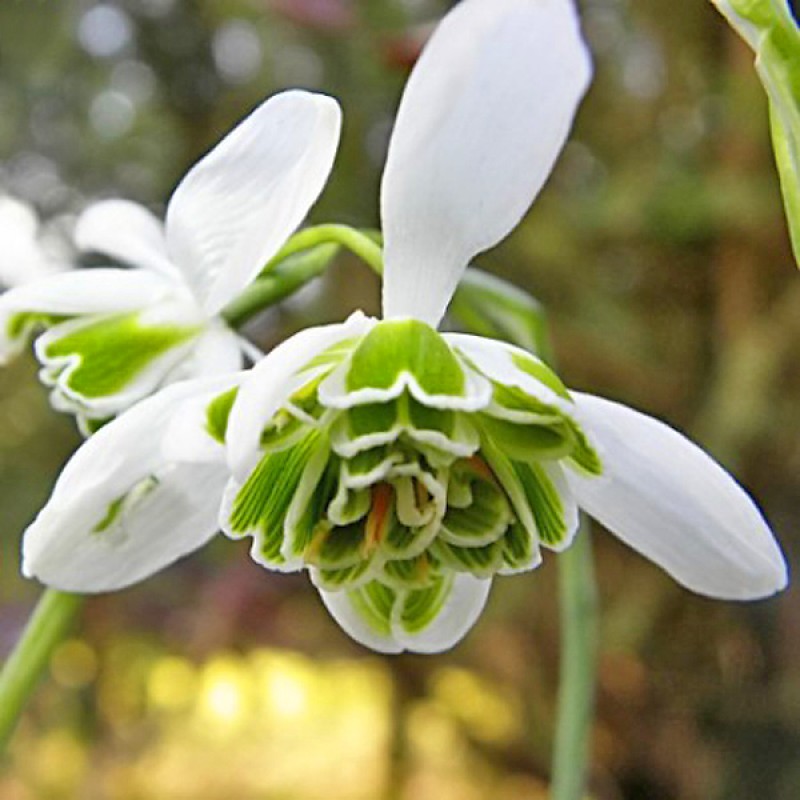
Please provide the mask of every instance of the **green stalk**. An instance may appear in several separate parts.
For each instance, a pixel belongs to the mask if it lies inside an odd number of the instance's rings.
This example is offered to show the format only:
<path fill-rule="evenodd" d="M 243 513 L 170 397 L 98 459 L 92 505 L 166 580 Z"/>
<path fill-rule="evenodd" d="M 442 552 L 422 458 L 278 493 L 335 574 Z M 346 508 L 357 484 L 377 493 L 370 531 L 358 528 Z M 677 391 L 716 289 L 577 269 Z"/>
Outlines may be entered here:
<path fill-rule="evenodd" d="M 267 274 L 272 271 L 274 265 L 280 264 L 286 258 L 324 243 L 335 243 L 349 250 L 364 261 L 375 272 L 381 276 L 383 269 L 383 258 L 381 245 L 366 233 L 345 225 L 335 224 L 326 224 L 306 228 L 293 235 L 284 246 L 265 268 L 261 275 Z"/>
<path fill-rule="evenodd" d="M 580 800 L 586 796 L 595 689 L 597 630 L 597 602 L 591 539 L 588 528 L 583 518 L 574 542 L 568 550 L 558 555 L 561 636 L 562 636 L 557 719 L 553 759 L 551 793 L 553 800 Z"/>
<path fill-rule="evenodd" d="M 47 666 L 50 658 L 57 645 L 64 639 L 85 600 L 83 596 L 47 589 L 41 597 L 17 645 L 0 672 L 0 752 L 4 751 L 24 708 Z"/>

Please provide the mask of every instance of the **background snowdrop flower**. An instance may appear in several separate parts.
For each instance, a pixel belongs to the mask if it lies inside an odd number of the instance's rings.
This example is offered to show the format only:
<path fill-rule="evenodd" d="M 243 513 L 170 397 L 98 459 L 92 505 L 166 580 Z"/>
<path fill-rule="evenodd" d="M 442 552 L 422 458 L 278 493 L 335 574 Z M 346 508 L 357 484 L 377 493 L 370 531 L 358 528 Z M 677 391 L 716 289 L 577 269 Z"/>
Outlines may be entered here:
<path fill-rule="evenodd" d="M 343 324 L 304 331 L 272 352 L 248 374 L 232 407 L 226 434 L 232 478 L 227 488 L 220 525 L 231 538 L 252 537 L 252 558 L 271 570 L 308 570 L 328 609 L 351 637 L 379 651 L 440 651 L 453 645 L 472 627 L 486 600 L 493 576 L 529 570 L 541 562 L 541 548 L 564 549 L 576 533 L 580 506 L 695 592 L 743 600 L 774 593 L 787 582 L 784 559 L 758 509 L 730 476 L 698 448 L 664 424 L 610 401 L 569 391 L 543 362 L 520 349 L 498 341 L 435 331 L 469 260 L 510 233 L 542 186 L 566 138 L 592 69 L 572 4 L 561 0 L 464 0 L 439 26 L 408 81 L 390 144 L 380 197 L 385 238 L 384 321 L 356 314 Z"/>
<path fill-rule="evenodd" d="M 0 195 L 0 290 L 23 285 L 52 275 L 68 267 L 70 259 L 66 243 L 55 241 L 43 231 L 38 216 L 33 208 L 26 203 L 8 195 Z"/>
<path fill-rule="evenodd" d="M 172 195 L 163 224 L 145 208 L 123 200 L 106 200 L 90 206 L 78 220 L 75 235 L 78 248 L 102 253 L 135 267 L 75 270 L 17 288 L 0 297 L 0 362 L 18 351 L 32 331 L 46 328 L 34 343 L 43 381 L 53 388 L 52 401 L 57 408 L 76 413 L 84 429 L 115 415 L 165 384 L 185 378 L 239 370 L 246 345 L 219 317 L 220 310 L 247 286 L 301 222 L 325 185 L 338 144 L 341 117 L 338 104 L 330 97 L 299 91 L 288 91 L 268 99 L 188 172 Z"/>

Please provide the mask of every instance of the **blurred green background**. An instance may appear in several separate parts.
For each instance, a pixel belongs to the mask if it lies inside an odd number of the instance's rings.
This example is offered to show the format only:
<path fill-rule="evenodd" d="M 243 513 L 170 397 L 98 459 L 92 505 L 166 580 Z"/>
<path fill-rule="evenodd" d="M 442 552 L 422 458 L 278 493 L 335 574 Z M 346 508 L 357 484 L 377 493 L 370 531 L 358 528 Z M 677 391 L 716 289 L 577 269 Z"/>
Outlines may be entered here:
<path fill-rule="evenodd" d="M 450 654 L 380 658 L 352 643 L 330 620 L 305 577 L 268 574 L 247 559 L 247 545 L 219 539 L 203 551 L 134 589 L 90 600 L 76 636 L 60 648 L 0 771 L 2 800 L 411 799 L 546 798 L 559 660 L 555 558 L 530 575 L 498 579 L 486 613 L 468 638 Z M 690 433 L 731 469 L 758 499 L 790 555 L 797 552 L 800 485 L 800 277 L 791 259 L 767 134 L 765 103 L 748 53 L 706 0 L 583 0 L 583 20 L 596 60 L 596 79 L 555 173 L 523 225 L 480 265 L 527 288 L 548 306 L 561 373 L 568 384 L 641 407 Z M 311 218 L 374 227 L 380 170 L 399 92 L 427 28 L 449 5 L 435 0 L 63 0 L 0 2 L 0 190 L 32 202 L 44 218 L 79 210 L 90 198 L 118 195 L 142 201 L 158 211 L 187 167 L 267 94 L 292 85 L 324 90 L 340 98 L 346 121 L 338 168 Z M 595 537 L 602 608 L 602 646 L 597 717 L 593 740 L 591 796 L 600 800 L 793 800 L 800 795 L 800 606 L 796 589 L 752 606 L 719 603 L 692 596 L 600 529 Z M 45 499 L 59 467 L 79 441 L 70 419 L 51 412 L 31 358 L 0 372 L 0 657 L 10 650 L 41 588 L 18 576 L 20 532 Z M 377 312 L 378 284 L 363 266 L 344 256 L 321 284 L 252 328 L 266 347 L 303 325 L 341 318 L 356 306 Z"/>

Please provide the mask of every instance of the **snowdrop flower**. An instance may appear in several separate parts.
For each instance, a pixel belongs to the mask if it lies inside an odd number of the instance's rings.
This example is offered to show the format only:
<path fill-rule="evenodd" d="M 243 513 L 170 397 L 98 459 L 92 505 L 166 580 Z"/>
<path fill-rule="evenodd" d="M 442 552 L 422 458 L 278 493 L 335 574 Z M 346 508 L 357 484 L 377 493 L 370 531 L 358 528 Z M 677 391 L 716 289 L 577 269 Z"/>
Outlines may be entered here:
<path fill-rule="evenodd" d="M 575 535 L 580 507 L 694 591 L 717 597 L 745 599 L 771 594 L 786 584 L 784 560 L 757 508 L 732 478 L 703 452 L 665 424 L 611 401 L 568 390 L 542 360 L 503 342 L 435 331 L 469 260 L 511 232 L 543 184 L 561 148 L 590 77 L 590 63 L 572 4 L 561 0 L 464 0 L 441 24 L 408 81 L 390 144 L 381 197 L 385 252 L 382 322 L 356 314 L 343 324 L 304 331 L 272 352 L 245 378 L 231 412 L 226 435 L 231 476 L 220 523 L 229 537 L 252 537 L 252 557 L 267 568 L 282 571 L 308 570 L 328 609 L 351 637 L 378 651 L 438 651 L 452 646 L 472 626 L 484 605 L 493 577 L 529 570 L 541 563 L 541 549 L 564 550 Z"/>
<path fill-rule="evenodd" d="M 321 191 L 329 173 L 338 143 L 340 124 L 339 106 L 331 97 L 290 90 L 268 99 L 188 172 L 171 197 L 163 224 L 143 207 L 124 200 L 106 200 L 90 206 L 78 220 L 75 237 L 80 249 L 99 252 L 134 267 L 75 270 L 17 288 L 0 297 L 0 363 L 17 353 L 33 330 L 46 329 L 35 341 L 35 354 L 42 365 L 41 378 L 51 388 L 54 407 L 76 413 L 84 430 L 115 415 L 165 385 L 181 379 L 239 370 L 247 345 L 219 317 L 220 310 L 246 287 L 298 226 Z"/>
<path fill-rule="evenodd" d="M 564 550 L 576 532 L 580 507 L 695 592 L 741 600 L 772 594 L 787 582 L 783 557 L 759 511 L 731 476 L 677 432 L 662 423 L 611 401 L 568 390 L 542 360 L 499 341 L 435 330 L 469 260 L 512 231 L 540 189 L 563 145 L 592 70 L 573 6 L 564 0 L 464 0 L 441 23 L 408 81 L 390 145 L 381 198 L 385 243 L 384 320 L 371 319 L 358 312 L 343 323 L 308 329 L 284 342 L 248 372 L 215 383 L 187 382 L 158 393 L 107 426 L 81 448 L 61 475 L 52 498 L 24 536 L 24 572 L 59 588 L 100 592 L 137 581 L 208 539 L 224 484 L 220 525 L 231 538 L 252 537 L 251 557 L 272 571 L 307 570 L 333 616 L 351 637 L 380 652 L 436 652 L 454 645 L 475 624 L 495 576 L 531 570 L 541 562 L 543 549 Z"/>
<path fill-rule="evenodd" d="M 38 216 L 30 205 L 8 195 L 0 195 L 0 240 L 3 244 L 0 248 L 0 289 L 20 286 L 51 275 L 67 267 L 70 260 L 63 242 L 55 241 L 42 230 Z"/>

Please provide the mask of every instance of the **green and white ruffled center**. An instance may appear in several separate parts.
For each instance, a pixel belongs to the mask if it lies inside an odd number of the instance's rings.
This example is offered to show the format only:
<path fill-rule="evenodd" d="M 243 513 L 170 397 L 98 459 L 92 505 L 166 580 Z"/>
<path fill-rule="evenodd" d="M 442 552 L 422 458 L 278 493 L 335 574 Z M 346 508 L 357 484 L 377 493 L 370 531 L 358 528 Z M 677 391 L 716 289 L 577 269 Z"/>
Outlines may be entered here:
<path fill-rule="evenodd" d="M 364 336 L 337 343 L 300 368 L 291 378 L 293 390 L 260 433 L 260 461 L 245 480 L 229 484 L 222 526 L 232 538 L 253 537 L 252 555 L 261 565 L 286 572 L 307 568 L 321 592 L 346 592 L 353 609 L 376 634 L 388 636 L 400 626 L 405 634 L 417 633 L 432 623 L 448 601 L 456 576 L 464 572 L 480 579 L 531 569 L 541 561 L 540 544 L 558 550 L 568 544 L 577 524 L 577 510 L 562 472 L 566 466 L 594 476 L 602 471 L 599 458 L 574 417 L 572 399 L 557 377 L 540 360 L 498 342 L 499 356 L 513 363 L 527 389 L 501 384 L 474 363 L 462 349 L 424 323 L 413 320 L 389 320 L 378 323 Z M 209 409 L 209 430 L 222 438 L 232 393 L 215 401 Z"/>

